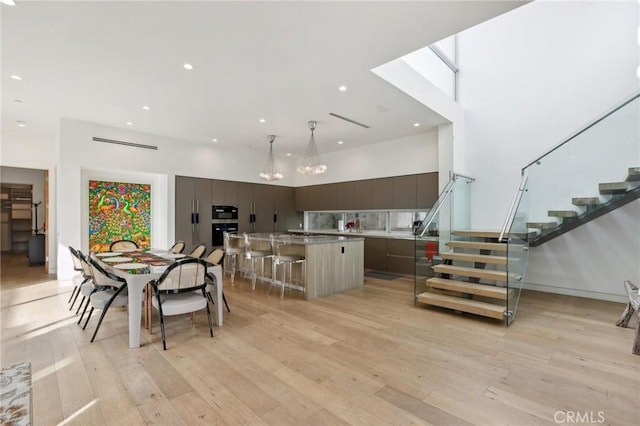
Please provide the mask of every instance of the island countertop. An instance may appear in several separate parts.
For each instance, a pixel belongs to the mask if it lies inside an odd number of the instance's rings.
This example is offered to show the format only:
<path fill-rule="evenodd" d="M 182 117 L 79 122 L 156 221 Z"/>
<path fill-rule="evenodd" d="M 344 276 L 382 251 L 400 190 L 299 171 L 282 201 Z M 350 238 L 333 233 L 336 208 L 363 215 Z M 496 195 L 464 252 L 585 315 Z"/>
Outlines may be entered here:
<path fill-rule="evenodd" d="M 349 242 L 362 241 L 365 239 L 361 236 L 345 236 L 323 235 L 300 235 L 290 234 L 285 236 L 291 244 L 305 245 L 328 244 L 346 243 Z M 262 241 L 270 241 L 270 234 L 251 234 L 252 238 Z M 275 239 L 278 240 L 283 234 L 274 234 Z"/>
<path fill-rule="evenodd" d="M 359 232 L 361 233 L 355 232 L 339 231 L 335 229 L 315 230 L 300 230 L 292 229 L 287 232 L 298 235 L 303 234 L 312 234 L 311 236 L 317 235 L 330 236 L 343 236 L 347 238 L 364 238 L 369 237 L 390 239 L 411 240 L 415 240 L 416 238 L 410 231 L 402 232 L 369 231 Z"/>

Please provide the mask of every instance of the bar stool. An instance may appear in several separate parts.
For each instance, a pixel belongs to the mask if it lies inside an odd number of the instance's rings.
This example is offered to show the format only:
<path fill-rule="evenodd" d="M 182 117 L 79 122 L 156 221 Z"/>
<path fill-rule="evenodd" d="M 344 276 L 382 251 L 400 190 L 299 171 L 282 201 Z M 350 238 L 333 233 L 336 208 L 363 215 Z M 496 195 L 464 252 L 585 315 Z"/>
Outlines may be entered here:
<path fill-rule="evenodd" d="M 293 284 L 292 268 L 293 264 L 298 263 L 302 264 L 302 273 L 303 277 L 306 277 L 306 260 L 305 256 L 297 254 L 283 253 L 282 249 L 287 246 L 291 245 L 291 238 L 287 235 L 279 235 L 277 237 L 270 233 L 270 242 L 273 255 L 272 258 L 272 277 L 270 289 L 274 285 L 281 285 L 281 293 L 280 298 L 283 299 L 285 287 L 296 289 L 304 292 L 306 287 Z M 277 265 L 282 265 L 283 274 L 282 281 L 278 282 L 277 279 Z M 287 268 L 289 272 L 289 283 L 286 282 Z"/>
<path fill-rule="evenodd" d="M 234 282 L 237 264 L 237 258 L 238 254 L 244 253 L 244 247 L 232 247 L 230 243 L 230 233 L 226 232 L 223 232 L 223 245 L 225 254 L 224 261 L 224 273 L 229 272 L 231 279 L 232 286 Z M 229 263 L 231 263 L 231 268 L 229 268 Z"/>
<path fill-rule="evenodd" d="M 272 256 L 272 252 L 268 250 L 256 250 L 252 249 L 252 239 L 247 233 L 243 233 L 244 246 L 245 252 L 245 258 L 249 264 L 250 271 L 252 283 L 252 289 L 255 290 L 255 287 L 257 278 L 257 274 L 255 265 L 255 261 L 259 259 L 261 262 L 261 277 L 264 277 L 264 259 Z"/>

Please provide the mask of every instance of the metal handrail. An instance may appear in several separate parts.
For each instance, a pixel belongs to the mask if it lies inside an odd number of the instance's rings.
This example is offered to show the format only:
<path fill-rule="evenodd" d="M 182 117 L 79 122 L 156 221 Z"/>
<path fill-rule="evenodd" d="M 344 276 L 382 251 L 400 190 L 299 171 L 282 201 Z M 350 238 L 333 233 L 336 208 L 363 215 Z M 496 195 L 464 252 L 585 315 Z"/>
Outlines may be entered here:
<path fill-rule="evenodd" d="M 426 224 L 420 235 L 422 238 L 435 218 L 440 209 L 452 191 L 456 180 L 459 177 L 461 177 L 471 181 L 472 183 L 476 179 L 467 176 L 455 173 L 452 173 L 449 181 L 437 199 L 435 204 L 435 208 L 432 208 L 426 218 L 425 217 Z"/>
<path fill-rule="evenodd" d="M 526 174 L 523 174 L 518 188 L 515 193 L 504 223 L 502 227 L 498 242 L 502 242 L 504 238 L 505 233 L 507 229 L 511 229 L 511 227 L 515 218 L 516 208 L 520 203 L 521 198 L 527 183 L 528 177 Z"/>
<path fill-rule="evenodd" d="M 527 164 L 522 169 L 522 174 L 524 175 L 526 169 L 533 165 L 538 163 L 542 159 L 558 149 L 600 122 L 636 99 L 640 97 L 640 91 L 637 91 L 627 99 L 618 104 L 602 115 L 598 118 L 588 123 L 572 135 Z"/>

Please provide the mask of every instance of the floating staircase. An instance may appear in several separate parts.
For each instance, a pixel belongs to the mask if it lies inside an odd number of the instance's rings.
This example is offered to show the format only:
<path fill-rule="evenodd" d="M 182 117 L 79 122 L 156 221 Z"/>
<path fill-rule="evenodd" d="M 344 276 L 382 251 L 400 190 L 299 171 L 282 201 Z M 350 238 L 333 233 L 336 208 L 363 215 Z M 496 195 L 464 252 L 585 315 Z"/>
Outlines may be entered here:
<path fill-rule="evenodd" d="M 451 232 L 457 238 L 467 238 L 468 240 L 453 240 L 447 243 L 448 247 L 455 251 L 440 254 L 445 263 L 433 266 L 433 270 L 436 276 L 426 280 L 428 290 L 417 297 L 418 302 L 426 304 L 501 320 L 506 319 L 508 291 L 506 287 L 507 277 L 506 267 L 507 263 L 506 251 L 508 245 L 496 242 L 499 237 L 499 231 L 465 231 Z M 491 269 L 486 269 L 489 264 Z"/>
<path fill-rule="evenodd" d="M 578 210 L 550 210 L 546 213 L 554 221 L 534 222 L 527 222 L 527 228 L 536 230 L 536 234 L 529 239 L 530 245 L 534 247 L 543 243 L 622 206 L 640 197 L 640 167 L 633 167 L 628 169 L 627 177 L 623 182 L 616 182 L 598 183 L 599 197 L 578 197 L 572 198 L 571 203 Z"/>

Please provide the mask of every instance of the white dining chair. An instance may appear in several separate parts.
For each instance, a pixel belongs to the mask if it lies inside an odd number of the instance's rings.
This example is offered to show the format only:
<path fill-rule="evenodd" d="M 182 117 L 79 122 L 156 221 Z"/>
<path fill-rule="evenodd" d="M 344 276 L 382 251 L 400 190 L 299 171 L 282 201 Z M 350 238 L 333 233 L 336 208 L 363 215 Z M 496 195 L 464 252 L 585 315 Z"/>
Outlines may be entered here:
<path fill-rule="evenodd" d="M 177 315 L 195 312 L 206 308 L 210 334 L 213 338 L 212 323 L 208 300 L 206 296 L 206 283 L 205 279 L 207 267 L 207 263 L 202 259 L 194 258 L 187 258 L 175 262 L 167 268 L 160 278 L 150 283 L 153 289 L 152 306 L 158 310 L 160 318 L 163 347 L 166 351 L 165 316 Z"/>

